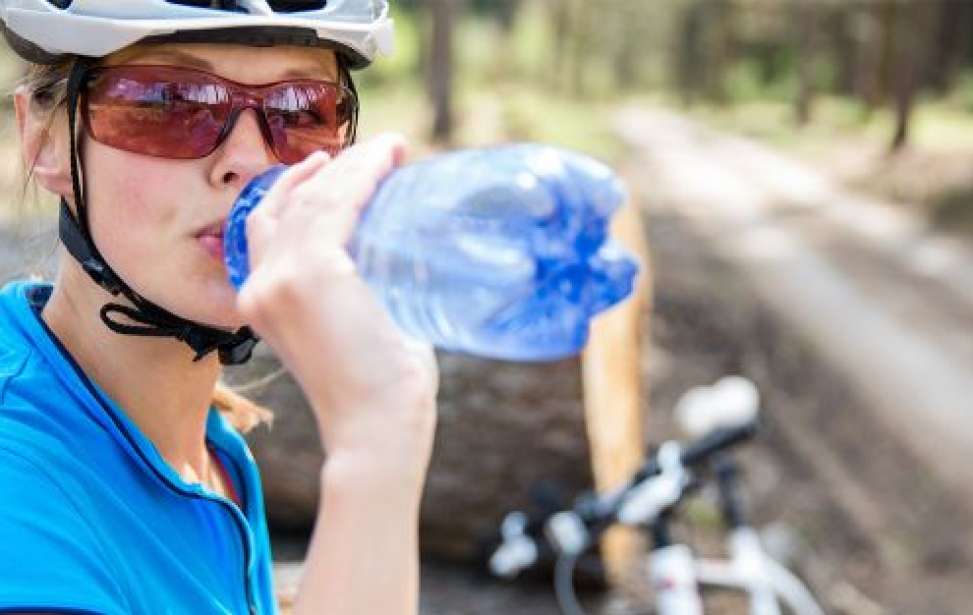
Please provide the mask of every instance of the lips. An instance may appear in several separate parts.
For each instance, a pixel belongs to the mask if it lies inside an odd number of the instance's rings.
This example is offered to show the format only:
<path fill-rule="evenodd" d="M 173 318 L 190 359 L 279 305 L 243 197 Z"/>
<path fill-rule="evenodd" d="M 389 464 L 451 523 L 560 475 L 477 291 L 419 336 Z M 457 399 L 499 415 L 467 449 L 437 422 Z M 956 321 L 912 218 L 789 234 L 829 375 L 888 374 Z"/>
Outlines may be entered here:
<path fill-rule="evenodd" d="M 200 230 L 196 236 L 196 238 L 202 248 L 211 256 L 219 261 L 223 261 L 223 237 L 225 224 L 225 220 L 221 220 L 206 227 Z"/>
<path fill-rule="evenodd" d="M 224 219 L 216 222 L 202 229 L 197 233 L 196 237 L 213 236 L 221 238 L 223 237 L 226 220 Z"/>

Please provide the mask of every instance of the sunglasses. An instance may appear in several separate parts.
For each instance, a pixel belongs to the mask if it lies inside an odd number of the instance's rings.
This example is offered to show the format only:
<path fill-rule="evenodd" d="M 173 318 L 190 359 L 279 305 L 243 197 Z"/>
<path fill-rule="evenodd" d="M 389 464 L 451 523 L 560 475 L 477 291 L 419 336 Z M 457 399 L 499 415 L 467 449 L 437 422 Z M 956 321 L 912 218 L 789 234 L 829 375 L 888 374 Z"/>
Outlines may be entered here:
<path fill-rule="evenodd" d="M 358 111 L 357 97 L 349 87 L 333 82 L 303 79 L 253 86 L 237 83 L 203 71 L 170 66 L 121 65 L 93 69 L 88 73 L 81 95 L 81 111 L 86 132 L 95 140 L 106 145 L 135 153 L 174 159 L 196 159 L 206 157 L 218 148 L 231 131 L 240 113 L 249 108 L 256 111 L 263 137 L 281 163 L 294 165 L 319 149 L 335 155 L 354 141 Z"/>

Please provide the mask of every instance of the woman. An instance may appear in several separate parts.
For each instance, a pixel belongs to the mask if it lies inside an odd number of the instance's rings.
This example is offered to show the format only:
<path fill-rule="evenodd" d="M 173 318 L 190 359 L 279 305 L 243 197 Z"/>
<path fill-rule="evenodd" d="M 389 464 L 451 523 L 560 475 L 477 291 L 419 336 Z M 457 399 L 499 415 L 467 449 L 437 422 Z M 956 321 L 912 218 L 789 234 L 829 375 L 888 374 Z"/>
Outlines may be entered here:
<path fill-rule="evenodd" d="M 314 412 L 327 459 L 320 473 L 322 498 L 294 613 L 408 613 L 417 611 L 417 514 L 435 426 L 436 368 L 429 348 L 403 338 L 360 279 L 343 247 L 377 182 L 403 159 L 403 139 L 388 135 L 351 147 L 358 110 L 349 70 L 366 66 L 389 38 L 386 0 L 281 1 L 97 0 L 0 0 L 0 14 L 11 46 L 34 66 L 28 83 L 16 90 L 15 105 L 23 157 L 36 182 L 62 199 L 60 234 L 66 249 L 54 286 L 16 281 L 0 291 L 0 611 L 107 613 L 274 613 L 270 554 L 259 476 L 243 439 L 211 402 L 222 365 L 246 361 L 257 336 L 271 346 L 299 382 Z M 248 221 L 252 274 L 237 296 L 228 283 L 221 259 L 222 225 L 237 194 L 251 178 L 280 161 L 292 165 Z"/>

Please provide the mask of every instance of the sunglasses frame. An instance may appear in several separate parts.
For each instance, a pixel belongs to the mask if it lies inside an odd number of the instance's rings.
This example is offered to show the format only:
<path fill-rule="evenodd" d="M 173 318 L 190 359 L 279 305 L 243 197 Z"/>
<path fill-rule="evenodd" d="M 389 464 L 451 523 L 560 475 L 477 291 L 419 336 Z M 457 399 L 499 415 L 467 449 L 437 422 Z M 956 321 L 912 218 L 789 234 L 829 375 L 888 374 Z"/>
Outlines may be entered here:
<path fill-rule="evenodd" d="M 323 85 L 336 90 L 336 105 L 345 100 L 351 102 L 351 111 L 346 122 L 350 124 L 347 136 L 336 151 L 340 151 L 352 145 L 356 140 L 360 106 L 358 96 L 354 89 L 340 82 L 310 79 L 288 79 L 257 85 L 243 84 L 203 70 L 169 65 L 139 64 L 118 65 L 93 67 L 85 73 L 79 95 L 80 109 L 85 132 L 93 139 L 108 146 L 140 154 L 169 159 L 185 160 L 205 158 L 217 150 L 231 133 L 241 113 L 250 108 L 256 112 L 263 139 L 279 161 L 286 164 L 294 164 L 300 160 L 285 161 L 280 154 L 281 147 L 286 147 L 286 142 L 278 144 L 271 128 L 266 109 L 266 92 L 287 84 L 314 84 L 317 88 Z M 181 156 L 150 153 L 104 141 L 95 135 L 90 114 L 89 85 L 99 75 L 106 72 L 143 71 L 159 70 L 167 72 L 188 73 L 201 76 L 223 86 L 230 95 L 229 111 L 211 148 L 203 154 Z"/>

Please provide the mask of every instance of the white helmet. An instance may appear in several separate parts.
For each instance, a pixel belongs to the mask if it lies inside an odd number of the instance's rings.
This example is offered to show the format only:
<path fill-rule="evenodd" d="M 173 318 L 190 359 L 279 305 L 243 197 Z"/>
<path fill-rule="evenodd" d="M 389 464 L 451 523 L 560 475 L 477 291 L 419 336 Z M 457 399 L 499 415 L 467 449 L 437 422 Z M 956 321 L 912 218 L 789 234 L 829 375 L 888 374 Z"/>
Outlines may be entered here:
<path fill-rule="evenodd" d="M 101 57 L 140 41 L 221 42 L 257 45 L 285 44 L 331 47 L 342 53 L 351 68 L 361 68 L 370 64 L 378 54 L 390 55 L 393 45 L 393 23 L 389 16 L 388 0 L 0 0 L 0 19 L 11 47 L 29 62 L 55 64 L 65 55 Z"/>

